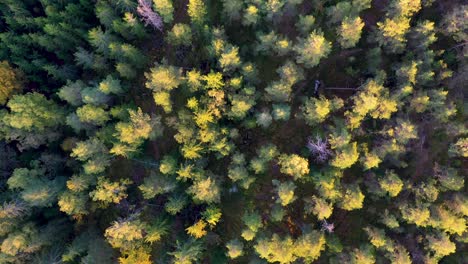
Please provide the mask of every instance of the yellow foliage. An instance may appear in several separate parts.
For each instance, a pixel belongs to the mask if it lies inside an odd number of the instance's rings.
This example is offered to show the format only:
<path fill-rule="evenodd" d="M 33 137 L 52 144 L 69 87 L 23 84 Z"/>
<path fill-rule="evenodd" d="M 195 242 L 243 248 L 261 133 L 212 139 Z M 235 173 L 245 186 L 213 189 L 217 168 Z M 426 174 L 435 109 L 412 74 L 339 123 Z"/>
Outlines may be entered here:
<path fill-rule="evenodd" d="M 169 113 L 172 111 L 172 104 L 170 98 L 170 93 L 168 92 L 154 92 L 153 95 L 154 100 L 155 104 L 160 106 L 163 108 L 164 112 Z"/>
<path fill-rule="evenodd" d="M 351 167 L 359 158 L 359 154 L 357 150 L 357 142 L 353 142 L 337 150 L 334 158 L 331 162 L 331 165 L 338 168 L 343 169 Z"/>
<path fill-rule="evenodd" d="M 378 21 L 377 25 L 379 29 L 383 34 L 384 37 L 390 38 L 400 42 L 404 42 L 406 41 L 405 36 L 406 32 L 409 30 L 410 26 L 410 19 L 406 17 L 403 17 L 399 16 L 401 17 L 391 18 L 386 18 L 383 23 Z"/>
<path fill-rule="evenodd" d="M 206 235 L 207 233 L 207 231 L 205 229 L 207 225 L 205 221 L 201 220 L 200 220 L 193 225 L 187 228 L 186 227 L 187 234 L 188 234 L 198 239 Z"/>
<path fill-rule="evenodd" d="M 360 39 L 362 30 L 365 24 L 364 23 L 360 17 L 356 17 L 353 19 L 349 18 L 345 18 L 342 22 L 341 26 L 339 27 L 338 32 L 340 44 L 343 48 L 349 48 L 354 47 L 359 40 Z"/>
<path fill-rule="evenodd" d="M 207 75 L 202 77 L 204 78 L 203 79 L 206 83 L 207 88 L 214 89 L 221 89 L 224 85 L 223 77 L 221 73 L 219 72 L 211 72 Z"/>
<path fill-rule="evenodd" d="M 22 73 L 12 68 L 7 61 L 2 61 L 0 64 L 0 105 L 5 104 L 8 98 L 13 94 L 21 91 L 22 87 Z"/>
<path fill-rule="evenodd" d="M 429 105 L 430 99 L 428 96 L 424 95 L 418 95 L 420 96 L 415 96 L 411 101 L 410 108 L 415 110 L 417 113 L 421 113 L 425 111 Z"/>
<path fill-rule="evenodd" d="M 146 249 L 140 248 L 136 248 L 138 249 L 131 250 L 130 252 L 126 252 L 123 256 L 119 257 L 119 263 L 122 264 L 150 264 L 154 263 L 150 260 L 151 256 Z"/>
<path fill-rule="evenodd" d="M 373 152 L 366 152 L 366 154 L 361 158 L 361 162 L 363 165 L 365 170 L 368 170 L 372 168 L 377 168 L 381 161 L 382 161 L 379 157 L 378 155 Z"/>

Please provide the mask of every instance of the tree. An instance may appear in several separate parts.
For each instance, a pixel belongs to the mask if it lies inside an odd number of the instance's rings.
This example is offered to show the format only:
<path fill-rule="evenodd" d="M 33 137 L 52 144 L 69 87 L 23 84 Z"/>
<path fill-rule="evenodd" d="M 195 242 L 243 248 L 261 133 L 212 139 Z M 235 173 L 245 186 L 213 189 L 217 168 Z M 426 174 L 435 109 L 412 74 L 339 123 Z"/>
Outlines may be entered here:
<path fill-rule="evenodd" d="M 307 68 L 311 68 L 319 64 L 321 59 L 327 57 L 331 50 L 331 42 L 327 41 L 324 37 L 322 33 L 318 31 L 314 31 L 304 39 L 300 39 L 298 44 L 294 48 L 297 54 L 296 61 L 301 64 L 303 64 Z"/>
<path fill-rule="evenodd" d="M 301 108 L 307 124 L 313 126 L 317 124 L 322 123 L 329 115 L 333 111 L 337 110 L 343 106 L 343 100 L 338 98 L 334 98 L 330 100 L 322 96 L 319 99 L 311 97 L 306 100 Z"/>
<path fill-rule="evenodd" d="M 278 157 L 278 163 L 280 167 L 280 171 L 283 173 L 294 177 L 294 179 L 298 179 L 308 174 L 309 172 L 309 168 L 308 161 L 304 158 L 296 154 L 286 155 L 288 154 L 283 154 Z"/>
<path fill-rule="evenodd" d="M 151 6 L 151 2 L 147 0 L 138 0 L 138 3 L 137 12 L 142 18 L 146 25 L 150 25 L 157 29 L 161 31 L 163 30 L 163 21 L 160 15 L 152 10 Z M 162 8 L 164 13 L 167 17 L 164 19 L 168 20 L 169 18 L 169 12 L 168 14 L 169 9 L 168 6 L 163 6 L 162 3 L 168 4 L 167 3 L 169 2 L 166 2 L 158 1 L 158 5 Z M 171 15 L 172 17 L 172 13 L 171 11 Z"/>
<path fill-rule="evenodd" d="M 267 93 L 267 99 L 278 102 L 283 102 L 290 101 L 291 99 L 292 86 L 304 79 L 304 75 L 303 70 L 294 63 L 288 60 L 286 63 L 277 69 L 277 73 L 280 75 L 281 79 L 278 81 L 272 82 L 265 90 Z"/>
<path fill-rule="evenodd" d="M 224 52 L 221 55 L 219 59 L 219 63 L 224 72 L 231 72 L 238 68 L 241 64 L 241 61 L 238 53 L 239 49 L 239 48 L 235 46 L 231 46 L 231 47 L 226 48 Z"/>
<path fill-rule="evenodd" d="M 270 125 L 272 121 L 272 117 L 270 113 L 266 111 L 265 111 L 258 113 L 256 116 L 256 123 L 262 127 L 264 128 L 268 128 Z"/>
<path fill-rule="evenodd" d="M 290 117 L 291 108 L 289 105 L 285 104 L 274 104 L 272 113 L 274 121 L 275 120 L 280 120 L 287 121 Z"/>
<path fill-rule="evenodd" d="M 207 231 L 205 229 L 207 225 L 205 221 L 201 220 L 199 220 L 194 224 L 186 229 L 187 234 L 191 235 L 192 236 L 197 239 L 198 239 L 206 235 L 207 233 Z"/>
<path fill-rule="evenodd" d="M 202 77 L 202 78 L 206 83 L 206 87 L 210 89 L 219 89 L 223 88 L 225 84 L 223 80 L 223 76 L 222 73 L 218 72 L 210 72 L 210 73 Z"/>
<path fill-rule="evenodd" d="M 45 174 L 45 169 L 39 168 L 28 169 L 26 168 L 18 168 L 13 171 L 13 173 L 7 182 L 9 190 L 18 190 L 21 198 L 31 206 L 44 207 L 50 207 L 56 202 L 59 192 L 63 189 L 65 181 L 62 177 L 56 177 L 49 179 Z"/>
<path fill-rule="evenodd" d="M 412 1 L 402 0 L 395 0 L 393 1 L 392 1 L 389 7 L 389 14 L 392 16 L 411 16 L 415 13 L 419 11 L 421 8 L 421 1 L 419 0 Z"/>
<path fill-rule="evenodd" d="M 405 46 L 406 42 L 405 35 L 408 31 L 410 27 L 410 19 L 406 17 L 397 17 L 395 18 L 387 18 L 382 22 L 378 22 L 377 25 L 379 29 L 378 35 L 377 39 L 378 43 L 388 50 L 393 53 L 400 53 Z"/>
<path fill-rule="evenodd" d="M 258 240 L 256 245 L 254 246 L 255 250 L 260 257 L 266 260 L 271 263 L 277 262 L 282 263 L 290 263 L 298 259 L 294 252 L 294 242 L 291 237 L 286 237 L 282 239 L 275 233 L 270 239 L 265 238 Z"/>
<path fill-rule="evenodd" d="M 65 191 L 60 195 L 58 200 L 58 204 L 60 208 L 60 211 L 64 212 L 69 215 L 80 215 L 85 214 L 87 213 L 86 204 L 88 200 L 88 198 L 86 194 L 82 193 L 76 193 L 69 191 Z"/>
<path fill-rule="evenodd" d="M 66 85 L 61 88 L 58 93 L 58 95 L 61 99 L 66 101 L 68 103 L 73 106 L 79 106 L 83 104 L 81 91 L 86 87 L 85 82 L 84 84 L 81 80 L 75 81 L 77 82 L 72 82 L 68 80 Z"/>
<path fill-rule="evenodd" d="M 110 97 L 104 93 L 101 92 L 98 88 L 94 87 L 87 87 L 82 90 L 81 91 L 81 95 L 83 103 L 97 106 L 102 105 L 107 105 L 108 101 L 109 101 Z"/>
<path fill-rule="evenodd" d="M 459 138 L 453 145 L 452 143 L 449 149 L 449 155 L 453 157 L 457 157 L 457 156 L 466 158 L 467 156 L 468 158 L 468 138 Z"/>
<path fill-rule="evenodd" d="M 189 0 L 188 6 L 188 10 L 187 11 L 190 18 L 193 24 L 197 25 L 201 25 L 205 22 L 207 13 L 206 7 L 203 1 L 204 0 Z"/>
<path fill-rule="evenodd" d="M 113 145 L 115 146 L 110 150 L 110 153 L 126 156 L 132 152 L 136 151 L 139 146 L 147 139 L 153 139 L 162 134 L 161 130 L 156 129 L 160 124 L 160 119 L 157 117 L 152 117 L 142 111 L 139 107 L 137 111 L 130 109 L 128 110 L 129 116 L 129 121 L 125 122 L 118 122 L 115 126 L 116 133 L 113 135 L 121 142 Z M 122 147 L 124 147 L 123 149 L 129 151 L 121 151 Z"/>
<path fill-rule="evenodd" d="M 461 42 L 468 38 L 466 31 L 467 26 L 468 28 L 467 20 L 467 16 L 468 4 L 458 6 L 446 14 L 444 18 L 443 23 L 440 27 L 445 29 L 444 33 L 452 36 L 456 41 Z"/>
<path fill-rule="evenodd" d="M 220 209 L 218 207 L 210 206 L 202 213 L 202 215 L 205 221 L 209 224 L 212 229 L 221 219 L 222 214 Z"/>
<path fill-rule="evenodd" d="M 37 93 L 29 93 L 22 95 L 14 95 L 7 104 L 7 106 L 10 110 L 9 114 L 4 115 L 2 120 L 5 125 L 15 129 L 23 130 L 29 132 L 36 132 L 40 133 L 48 128 L 55 128 L 64 122 L 64 117 L 62 109 L 57 104 L 51 100 L 46 99 L 44 95 Z M 34 111 L 30 110 L 34 109 Z"/>
<path fill-rule="evenodd" d="M 340 202 L 340 207 L 345 210 L 349 211 L 362 208 L 364 199 L 365 197 L 360 188 L 358 185 L 353 185 L 347 187 L 344 192 L 342 198 Z"/>
<path fill-rule="evenodd" d="M 242 242 L 236 239 L 232 240 L 230 240 L 227 244 L 226 242 L 226 247 L 228 250 L 227 255 L 230 257 L 228 258 L 234 259 L 239 257 L 243 255 L 243 248 L 244 246 Z"/>
<path fill-rule="evenodd" d="M 164 23 L 169 24 L 173 21 L 173 15 L 174 9 L 173 4 L 171 0 L 153 0 L 154 9 L 160 14 L 164 22 Z"/>
<path fill-rule="evenodd" d="M 172 30 L 168 33 L 168 40 L 171 44 L 175 45 L 179 45 L 190 46 L 192 43 L 192 33 L 191 28 L 187 25 L 182 23 L 178 23 L 173 26 Z"/>
<path fill-rule="evenodd" d="M 392 171 L 388 171 L 385 173 L 385 177 L 381 178 L 379 181 L 380 187 L 389 194 L 390 197 L 394 197 L 398 195 L 402 189 L 403 187 L 403 183 L 399 177 Z"/>
<path fill-rule="evenodd" d="M 187 197 L 184 195 L 172 195 L 168 200 L 166 204 L 165 205 L 165 211 L 172 215 L 175 215 L 181 212 L 186 205 L 188 204 Z"/>
<path fill-rule="evenodd" d="M 367 234 L 372 245 L 376 248 L 384 248 L 384 249 L 390 246 L 391 242 L 386 236 L 385 232 L 384 230 L 373 227 L 368 227 L 364 228 L 364 230 Z"/>
<path fill-rule="evenodd" d="M 154 172 L 150 174 L 150 176 L 145 178 L 143 183 L 138 187 L 143 195 L 144 199 L 151 199 L 161 194 L 169 193 L 175 190 L 177 186 L 175 180 L 164 175 L 162 175 Z"/>
<path fill-rule="evenodd" d="M 131 251 L 125 251 L 125 252 L 122 257 L 119 257 L 119 264 L 150 264 L 153 262 L 149 259 L 151 258 L 151 254 L 147 251 L 150 251 L 148 250 L 143 247 L 138 247 L 138 248 L 130 250 Z"/>
<path fill-rule="evenodd" d="M 372 247 L 367 244 L 364 246 L 362 246 L 353 250 L 351 254 L 351 263 L 354 264 L 371 264 L 376 263 L 375 253 Z"/>
<path fill-rule="evenodd" d="M 4 105 L 6 102 L 12 95 L 21 91 L 23 87 L 23 74 L 20 70 L 12 68 L 7 61 L 1 61 L 0 64 L 0 105 Z"/>
<path fill-rule="evenodd" d="M 456 249 L 456 246 L 445 233 L 437 233 L 434 235 L 430 235 L 426 237 L 427 243 L 427 248 L 432 252 L 433 252 L 435 258 L 438 259 L 451 254 L 451 253 L 455 253 Z"/>
<path fill-rule="evenodd" d="M 218 203 L 220 200 L 220 187 L 215 179 L 211 177 L 207 177 L 204 179 L 200 179 L 194 182 L 192 186 L 188 190 L 187 192 L 192 195 L 195 202 L 203 203 L 201 202 L 210 203 Z"/>
<path fill-rule="evenodd" d="M 202 251 L 203 253 L 203 248 L 201 243 L 192 239 L 181 244 L 177 241 L 176 247 L 175 251 L 168 253 L 173 256 L 173 263 L 176 264 L 188 264 L 197 263 L 197 262 L 201 257 Z"/>
<path fill-rule="evenodd" d="M 389 119 L 393 113 L 397 111 L 397 101 L 389 96 L 389 92 L 387 88 L 383 87 L 377 80 L 369 80 L 357 94 L 353 97 L 354 107 L 352 112 L 348 111 L 344 114 L 347 118 L 348 126 L 352 129 L 359 127 L 363 119 L 368 115 L 376 119 Z"/>
<path fill-rule="evenodd" d="M 131 184 L 131 181 L 127 179 L 121 180 L 117 182 L 110 182 L 107 178 L 103 177 L 99 177 L 97 185 L 95 190 L 90 193 L 90 197 L 95 201 L 103 202 L 104 204 L 115 203 L 119 203 L 121 200 L 127 197 L 126 189 L 127 191 L 127 186 Z"/>
<path fill-rule="evenodd" d="M 355 46 L 359 40 L 360 39 L 362 30 L 364 26 L 364 23 L 360 17 L 351 18 L 347 17 L 342 22 L 339 28 L 338 29 L 339 41 L 340 45 L 344 48 L 351 48 Z"/>
<path fill-rule="evenodd" d="M 93 125 L 100 126 L 104 125 L 106 122 L 110 120 L 110 117 L 108 112 L 104 109 L 100 107 L 88 104 L 85 105 L 81 107 L 79 107 L 76 111 L 76 113 L 78 117 L 81 122 L 88 123 Z"/>
<path fill-rule="evenodd" d="M 123 91 L 122 85 L 120 80 L 116 78 L 111 75 L 107 75 L 107 77 L 99 83 L 98 88 L 102 93 L 107 94 L 113 94 L 117 95 L 122 93 Z"/>
<path fill-rule="evenodd" d="M 152 90 L 154 98 L 156 104 L 163 106 L 165 112 L 170 112 L 172 108 L 170 100 L 170 92 L 181 84 L 182 81 L 181 76 L 181 71 L 175 67 L 169 66 L 160 65 L 150 69 L 150 73 L 144 73 L 147 79 L 146 86 L 147 88 Z"/>
<path fill-rule="evenodd" d="M 316 260 L 321 255 L 321 251 L 325 250 L 325 242 L 326 244 L 325 236 L 321 233 L 317 231 L 313 230 L 308 232 L 303 233 L 294 243 L 294 254 L 299 257 L 304 259 L 305 262 L 312 262 Z"/>
<path fill-rule="evenodd" d="M 126 220 L 117 221 L 113 222 L 113 224 L 105 230 L 105 236 L 108 242 L 115 248 L 132 248 L 132 243 L 140 241 L 144 238 L 144 224 L 140 220 L 124 219 Z"/>
<path fill-rule="evenodd" d="M 279 181 L 275 180 L 273 180 L 273 185 L 276 186 L 276 190 L 278 197 L 277 201 L 275 201 L 283 206 L 285 206 L 291 203 L 297 198 L 294 194 L 294 191 L 296 187 L 294 183 L 292 181 L 284 182 L 280 183 Z"/>
<path fill-rule="evenodd" d="M 36 93 L 28 93 L 23 95 L 14 95 L 7 104 L 8 111 L 4 110 L 0 110 L 0 137 L 5 139 L 8 142 L 15 141 L 19 142 L 17 146 L 20 151 L 24 149 L 33 148 L 37 148 L 41 145 L 55 141 L 59 138 L 59 128 L 65 121 L 64 111 L 56 103 L 51 100 L 47 100 L 42 94 Z"/>
<path fill-rule="evenodd" d="M 307 213 L 312 213 L 316 216 L 318 220 L 321 220 L 329 218 L 333 212 L 333 206 L 330 202 L 329 204 L 325 199 L 322 199 L 316 196 L 312 196 L 312 197 L 303 199 L 305 203 L 304 210 Z"/>
<path fill-rule="evenodd" d="M 353 142 L 336 149 L 335 157 L 331 161 L 331 165 L 338 168 L 343 169 L 349 168 L 350 167 L 354 164 L 356 163 L 359 158 L 359 153 L 357 150 L 357 142 Z"/>
<path fill-rule="evenodd" d="M 414 224 L 416 224 L 416 226 L 421 226 L 423 227 L 428 225 L 428 221 L 430 217 L 430 212 L 428 208 L 426 206 L 422 205 L 414 206 L 402 205 L 399 207 L 401 214 L 402 218 L 409 223 Z"/>
<path fill-rule="evenodd" d="M 315 17 L 312 15 L 299 15 L 299 19 L 295 26 L 303 35 L 308 35 L 311 31 L 315 23 Z"/>
<path fill-rule="evenodd" d="M 245 224 L 247 228 L 246 228 L 242 231 L 241 235 L 245 240 L 249 241 L 253 239 L 258 231 L 263 227 L 261 216 L 255 211 L 252 212 L 245 212 L 242 218 L 243 223 Z"/>
<path fill-rule="evenodd" d="M 243 19 L 242 24 L 246 26 L 251 26 L 256 24 L 258 20 L 259 14 L 259 10 L 257 6 L 253 5 L 249 5 L 244 11 L 245 14 L 244 15 Z"/>

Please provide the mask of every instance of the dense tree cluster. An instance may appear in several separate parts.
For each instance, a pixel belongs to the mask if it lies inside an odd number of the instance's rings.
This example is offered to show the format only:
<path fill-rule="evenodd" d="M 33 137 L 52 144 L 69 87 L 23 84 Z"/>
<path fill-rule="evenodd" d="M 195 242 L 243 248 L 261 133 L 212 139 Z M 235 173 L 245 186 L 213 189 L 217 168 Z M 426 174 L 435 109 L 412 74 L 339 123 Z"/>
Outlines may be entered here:
<path fill-rule="evenodd" d="M 168 263 L 465 263 L 467 258 L 468 206 L 467 185 L 468 132 L 464 89 L 468 81 L 468 6 L 461 1 L 423 0 L 264 0 L 118 0 L 18 1 L 0 0 L 0 263 L 110 263 L 133 264 Z"/>

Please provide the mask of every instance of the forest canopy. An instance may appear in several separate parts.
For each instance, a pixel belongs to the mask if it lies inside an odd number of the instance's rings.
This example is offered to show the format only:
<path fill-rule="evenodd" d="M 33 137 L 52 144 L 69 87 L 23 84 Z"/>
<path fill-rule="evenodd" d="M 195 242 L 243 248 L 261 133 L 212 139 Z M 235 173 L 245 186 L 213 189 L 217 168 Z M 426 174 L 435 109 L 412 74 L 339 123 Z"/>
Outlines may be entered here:
<path fill-rule="evenodd" d="M 468 82 L 468 4 L 459 0 L 10 0 L 0 1 L 0 263 L 178 264 L 205 263 L 383 263 L 402 264 L 465 263 L 468 258 L 468 185 L 468 143 L 466 89 Z"/>

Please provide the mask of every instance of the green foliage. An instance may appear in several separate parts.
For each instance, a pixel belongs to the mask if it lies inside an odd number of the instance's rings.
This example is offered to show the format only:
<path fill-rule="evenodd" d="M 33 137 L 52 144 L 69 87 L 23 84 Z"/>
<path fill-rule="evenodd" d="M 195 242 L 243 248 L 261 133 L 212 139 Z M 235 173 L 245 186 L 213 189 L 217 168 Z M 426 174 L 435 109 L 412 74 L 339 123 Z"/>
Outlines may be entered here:
<path fill-rule="evenodd" d="M 234 259 L 239 257 L 242 256 L 243 252 L 243 243 L 237 239 L 229 241 L 226 245 L 227 250 L 228 248 L 227 256 L 228 254 L 229 258 Z"/>
<path fill-rule="evenodd" d="M 311 198 L 305 198 L 304 200 L 305 204 L 304 211 L 307 213 L 311 213 L 315 215 L 316 215 L 317 219 L 320 220 L 326 219 L 330 217 L 333 212 L 333 205 L 325 200 L 320 198 L 316 196 L 312 196 Z"/>
<path fill-rule="evenodd" d="M 173 21 L 173 17 L 174 9 L 173 4 L 171 0 L 153 0 L 154 9 L 160 14 L 164 22 L 165 23 L 169 24 Z"/>
<path fill-rule="evenodd" d="M 63 124 L 64 120 L 63 110 L 53 101 L 47 99 L 44 95 L 37 93 L 28 93 L 24 95 L 15 95 L 8 101 L 7 106 L 10 111 L 11 112 L 2 116 L 2 123 L 6 126 L 15 129 L 31 132 L 36 132 L 40 133 L 48 128 L 56 128 L 58 125 Z"/>
<path fill-rule="evenodd" d="M 63 178 L 58 177 L 51 180 L 46 177 L 44 169 L 36 169 L 18 168 L 13 171 L 13 173 L 7 182 L 9 189 L 18 191 L 21 198 L 31 206 L 46 207 L 52 206 L 56 201 L 59 192 L 64 186 Z"/>
<path fill-rule="evenodd" d="M 317 98 L 311 97 L 306 100 L 301 108 L 303 112 L 305 119 L 308 124 L 312 126 L 316 124 L 322 123 L 332 112 L 337 110 L 343 106 L 343 102 L 341 99 L 337 98 L 330 100 L 324 97 Z"/>
<path fill-rule="evenodd" d="M 188 25 L 180 23 L 173 25 L 172 31 L 168 33 L 168 41 L 174 45 L 181 45 L 190 46 L 192 42 L 192 33 L 191 29 Z"/>
<path fill-rule="evenodd" d="M 176 264 L 189 264 L 196 263 L 201 257 L 202 251 L 203 253 L 203 248 L 200 242 L 193 240 L 189 240 L 181 244 L 178 241 L 177 243 L 175 251 L 168 253 L 173 256 L 173 263 Z"/>
<path fill-rule="evenodd" d="M 80 193 L 76 193 L 68 191 L 64 191 L 60 196 L 58 202 L 59 208 L 60 206 L 60 211 L 64 212 L 69 215 L 78 215 L 85 214 L 87 213 L 86 204 L 88 200 L 88 198 L 86 194 Z"/>
<path fill-rule="evenodd" d="M 391 171 L 387 171 L 382 179 L 379 180 L 380 186 L 382 189 L 388 193 L 390 197 L 394 197 L 398 195 L 402 189 L 403 187 L 403 183 L 399 177 L 393 172 Z"/>
<path fill-rule="evenodd" d="M 254 247 L 259 256 L 271 263 L 275 262 L 284 263 L 290 263 L 300 258 L 308 262 L 312 262 L 319 257 L 325 245 L 325 239 L 323 235 L 316 231 L 312 231 L 301 236 L 295 241 L 289 237 L 281 238 L 275 234 L 269 240 L 265 239 L 261 239 Z"/>
<path fill-rule="evenodd" d="M 285 121 L 289 119 L 290 117 L 291 108 L 289 105 L 283 104 L 274 104 L 272 114 L 274 119 L 277 120 L 281 120 Z"/>
<path fill-rule="evenodd" d="M 168 0 L 118 0 L 18 1 L 8 0 L 0 2 L 0 121 L 0 263 L 97 263 L 101 264 L 200 263 L 413 263 L 464 263 L 468 207 L 465 193 L 466 119 L 463 90 L 466 79 L 466 5 L 460 1 L 406 0 L 373 1 L 369 0 L 267 0 L 178 1 Z"/>
<path fill-rule="evenodd" d="M 226 72 L 234 71 L 236 69 L 240 66 L 241 62 L 238 52 L 240 48 L 234 46 L 224 50 L 226 51 L 221 54 L 219 61 L 221 68 Z"/>
<path fill-rule="evenodd" d="M 340 45 L 344 48 L 351 48 L 355 46 L 359 40 L 361 35 L 362 30 L 364 26 L 364 23 L 360 17 L 356 17 L 354 18 L 347 18 L 343 20 L 338 30 L 339 40 Z"/>
<path fill-rule="evenodd" d="M 101 126 L 105 124 L 106 122 L 110 120 L 109 113 L 104 109 L 100 107 L 88 104 L 85 105 L 81 107 L 79 107 L 76 111 L 76 113 L 78 117 L 81 122 L 88 123 L 94 125 Z"/>
<path fill-rule="evenodd" d="M 277 203 L 279 203 L 283 206 L 285 206 L 293 202 L 296 198 L 295 194 L 294 196 L 294 191 L 296 187 L 292 181 L 285 182 L 281 183 L 277 181 L 273 180 L 275 182 L 273 182 L 276 187 L 276 191 L 278 196 Z"/>
<path fill-rule="evenodd" d="M 158 174 L 153 172 L 150 176 L 145 178 L 143 184 L 139 186 L 139 188 L 142 193 L 144 198 L 147 199 L 151 199 L 158 195 L 168 193 L 172 191 L 176 188 L 176 184 L 175 181 L 163 175 Z"/>

